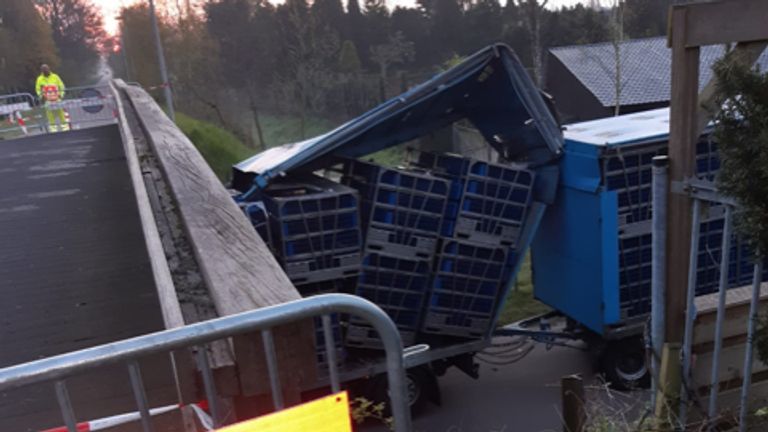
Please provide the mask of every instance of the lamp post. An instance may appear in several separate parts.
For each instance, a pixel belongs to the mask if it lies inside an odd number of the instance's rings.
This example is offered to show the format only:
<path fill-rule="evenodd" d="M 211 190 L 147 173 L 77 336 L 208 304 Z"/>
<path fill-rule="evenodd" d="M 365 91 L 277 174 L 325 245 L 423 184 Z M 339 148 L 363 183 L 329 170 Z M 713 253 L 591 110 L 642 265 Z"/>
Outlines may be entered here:
<path fill-rule="evenodd" d="M 158 24 L 154 4 L 154 0 L 149 0 L 149 11 L 154 35 L 160 73 L 166 101 L 167 111 L 171 120 L 175 122 L 175 115 L 172 91 L 170 86 L 163 48 L 162 46 Z"/>

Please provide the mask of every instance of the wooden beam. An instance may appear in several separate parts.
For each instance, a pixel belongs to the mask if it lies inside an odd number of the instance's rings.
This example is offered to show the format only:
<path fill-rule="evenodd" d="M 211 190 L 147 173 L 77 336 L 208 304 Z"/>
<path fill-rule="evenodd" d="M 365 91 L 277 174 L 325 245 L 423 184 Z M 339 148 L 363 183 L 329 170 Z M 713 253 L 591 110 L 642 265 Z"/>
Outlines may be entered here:
<path fill-rule="evenodd" d="M 127 94 L 161 167 L 164 177 L 170 188 L 209 295 L 220 317 L 300 299 L 300 295 L 266 246 L 192 143 L 164 113 L 154 100 L 141 88 L 123 85 L 121 89 Z M 274 329 L 275 346 L 280 356 L 281 381 L 285 394 L 296 394 L 304 387 L 316 381 L 316 368 L 311 323 L 306 323 L 298 328 L 294 325 Z M 249 345 L 235 337 L 235 355 L 238 366 L 265 362 L 264 358 L 253 355 L 261 345 L 260 335 L 249 341 L 256 344 L 256 349 L 237 349 Z M 266 382 L 266 376 L 244 377 L 240 370 L 240 380 Z M 297 386 L 297 377 L 301 377 L 301 383 Z M 306 335 L 297 338 L 297 333 Z"/>
<path fill-rule="evenodd" d="M 673 25 L 673 39 L 679 31 L 684 46 L 688 48 L 710 45 L 764 40 L 768 40 L 768 3 L 764 0 L 730 0 L 726 1 L 701 2 L 677 5 L 673 6 L 672 11 L 673 16 L 677 11 L 686 10 L 686 21 L 684 26 Z"/>
<path fill-rule="evenodd" d="M 695 115 L 698 108 L 699 57 L 699 47 L 686 47 L 680 31 L 685 29 L 687 9 L 681 8 L 672 8 L 671 26 L 676 30 L 672 33 L 672 57 L 669 154 L 670 159 L 669 182 L 680 181 L 695 174 L 695 144 L 698 138 L 697 124 Z M 690 198 L 670 191 L 668 197 L 667 237 L 666 318 L 666 334 L 665 341 L 671 343 L 681 343 L 684 329 L 692 218 Z"/>
<path fill-rule="evenodd" d="M 125 108 L 116 88 L 111 83 L 110 88 L 118 109 L 118 122 L 129 171 L 138 208 L 156 287 L 166 329 L 170 329 L 183 326 L 184 322 L 179 301 L 176 295 L 175 289 L 158 230 L 142 175 L 133 135 L 128 124 L 125 113 Z"/>

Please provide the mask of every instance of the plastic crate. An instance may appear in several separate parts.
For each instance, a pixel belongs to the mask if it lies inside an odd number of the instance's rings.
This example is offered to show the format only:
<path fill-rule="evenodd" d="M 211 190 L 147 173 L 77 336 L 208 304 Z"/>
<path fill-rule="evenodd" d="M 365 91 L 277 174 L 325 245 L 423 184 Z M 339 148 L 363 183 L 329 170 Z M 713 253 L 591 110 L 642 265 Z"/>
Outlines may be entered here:
<path fill-rule="evenodd" d="M 649 225 L 644 232 L 621 235 L 619 239 L 619 297 L 622 320 L 649 314 L 651 310 L 652 236 Z M 719 289 L 721 249 L 724 221 L 715 207 L 700 225 L 699 246 L 697 253 L 697 269 L 696 292 L 697 296 L 713 293 Z M 728 287 L 733 288 L 751 284 L 753 275 L 753 253 L 746 242 L 733 235 L 729 254 Z"/>
<path fill-rule="evenodd" d="M 431 262 L 427 260 L 417 260 L 377 253 L 367 253 L 362 263 L 362 268 L 355 294 L 374 302 L 387 313 L 396 325 L 405 339 L 414 337 L 420 325 L 428 290 L 431 271 Z M 363 329 L 371 330 L 369 325 L 352 317 L 346 339 L 347 346 L 378 349 L 382 345 L 374 333 Z"/>
<path fill-rule="evenodd" d="M 269 225 L 269 220 L 266 209 L 263 202 L 259 201 L 254 202 L 242 202 L 238 203 L 240 207 L 249 219 L 254 228 L 265 243 L 270 247 L 272 246 L 272 240 Z"/>
<path fill-rule="evenodd" d="M 454 155 L 439 155 L 431 153 L 421 153 L 412 165 L 450 180 L 449 198 L 441 231 L 443 236 L 478 242 L 505 245 L 513 248 L 517 247 L 517 243 L 532 195 L 534 179 L 534 172 L 520 166 L 495 164 Z"/>
<path fill-rule="evenodd" d="M 654 143 L 628 149 L 618 147 L 607 152 L 603 157 L 604 184 L 608 190 L 617 192 L 619 220 L 620 225 L 624 225 L 651 220 L 651 202 L 652 160 L 654 156 L 666 154 L 667 148 L 667 143 Z M 713 181 L 720 164 L 716 144 L 708 138 L 703 138 L 697 143 L 696 166 L 697 177 Z"/>
<path fill-rule="evenodd" d="M 351 278 L 337 279 L 315 283 L 310 283 L 297 286 L 303 297 L 310 297 L 314 295 L 333 293 L 353 293 L 357 280 L 356 276 Z M 324 373 L 328 364 L 328 357 L 325 342 L 325 337 L 321 317 L 313 317 L 316 357 L 320 372 Z M 336 352 L 337 365 L 341 365 L 346 357 L 346 353 L 343 345 L 342 322 L 343 320 L 340 314 L 335 313 L 330 315 L 331 319 L 331 327 L 334 340 L 333 344 Z"/>
<path fill-rule="evenodd" d="M 307 176 L 299 178 L 280 181 L 272 185 L 263 192 L 264 205 L 268 213 L 274 254 L 294 284 L 312 283 L 355 276 L 359 273 L 359 265 L 363 239 L 360 226 L 358 193 L 353 189 L 317 176 Z"/>
<path fill-rule="evenodd" d="M 291 280 L 295 285 L 325 281 L 353 276 L 359 274 L 360 270 L 360 252 L 336 254 L 327 253 L 307 259 L 292 261 L 287 261 L 282 263 L 285 271 Z"/>
<path fill-rule="evenodd" d="M 434 255 L 447 201 L 449 182 L 428 174 L 407 171 L 355 160 L 345 160 L 342 182 L 359 191 L 362 201 L 361 212 L 365 234 L 365 251 L 373 251 L 416 259 L 431 259 Z"/>
<path fill-rule="evenodd" d="M 507 249 L 501 246 L 482 244 L 464 241 L 450 241 L 445 243 L 439 257 L 422 330 L 427 333 L 476 338 L 484 337 L 490 330 L 497 306 L 501 296 L 507 264 Z"/>
<path fill-rule="evenodd" d="M 452 234 L 458 238 L 487 243 L 499 244 L 517 248 L 517 243 L 532 195 L 534 176 L 533 172 L 523 168 L 503 166 L 480 161 L 471 161 L 465 184 L 463 197 L 455 215 L 455 223 Z M 445 235 L 451 234 L 450 227 L 446 227 Z M 450 220 L 452 215 L 447 215 L 445 219 Z"/>

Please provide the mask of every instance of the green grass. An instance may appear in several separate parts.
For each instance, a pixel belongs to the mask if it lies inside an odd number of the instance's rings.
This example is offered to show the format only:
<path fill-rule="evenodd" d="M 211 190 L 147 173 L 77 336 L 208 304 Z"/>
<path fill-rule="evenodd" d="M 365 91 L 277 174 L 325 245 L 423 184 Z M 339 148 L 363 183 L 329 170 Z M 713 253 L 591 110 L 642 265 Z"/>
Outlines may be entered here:
<path fill-rule="evenodd" d="M 224 181 L 229 178 L 232 165 L 252 155 L 254 151 L 246 146 L 236 137 L 231 133 L 213 124 L 203 121 L 197 120 L 182 113 L 176 113 L 176 122 L 179 127 L 193 143 L 219 178 Z"/>
<path fill-rule="evenodd" d="M 530 255 L 527 255 L 525 260 L 518 274 L 516 284 L 516 289 L 511 290 L 507 297 L 498 321 L 498 325 L 503 325 L 518 321 L 532 316 L 548 312 L 550 308 L 534 299 L 533 296 L 533 290 Z"/>

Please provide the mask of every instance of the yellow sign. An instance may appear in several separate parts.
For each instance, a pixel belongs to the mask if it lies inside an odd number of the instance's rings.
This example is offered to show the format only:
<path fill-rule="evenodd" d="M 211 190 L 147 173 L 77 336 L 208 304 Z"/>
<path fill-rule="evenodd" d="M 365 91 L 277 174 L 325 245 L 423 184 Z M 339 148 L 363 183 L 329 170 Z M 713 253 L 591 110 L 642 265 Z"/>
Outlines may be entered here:
<path fill-rule="evenodd" d="M 281 411 L 220 429 L 217 432 L 302 432 L 306 431 L 317 432 L 352 432 L 348 396 L 346 392 L 341 392 Z"/>

